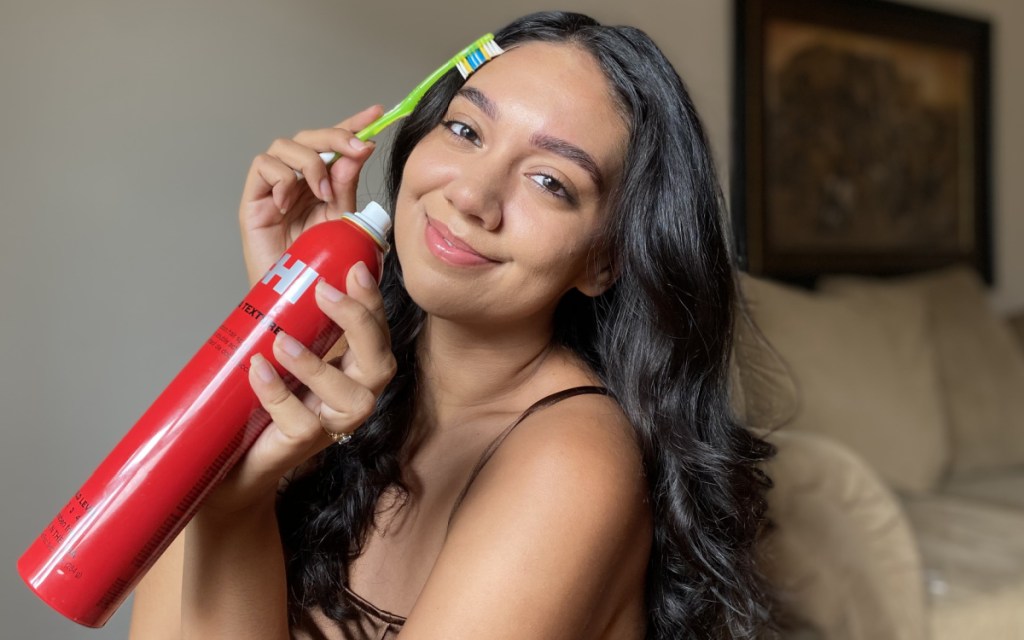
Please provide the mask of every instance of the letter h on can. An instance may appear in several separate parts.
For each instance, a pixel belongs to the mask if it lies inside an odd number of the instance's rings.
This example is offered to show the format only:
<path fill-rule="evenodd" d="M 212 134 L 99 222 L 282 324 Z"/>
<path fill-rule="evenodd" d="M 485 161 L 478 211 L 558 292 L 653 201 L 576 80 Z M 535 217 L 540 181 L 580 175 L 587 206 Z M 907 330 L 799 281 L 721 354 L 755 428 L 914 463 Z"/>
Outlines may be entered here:
<path fill-rule="evenodd" d="M 295 259 L 291 267 L 286 266 L 292 256 L 286 252 L 267 273 L 262 280 L 262 284 L 269 284 L 276 276 L 278 280 L 273 287 L 276 292 L 291 303 L 295 303 L 303 294 L 319 277 L 318 272 L 305 264 L 302 260 Z"/>

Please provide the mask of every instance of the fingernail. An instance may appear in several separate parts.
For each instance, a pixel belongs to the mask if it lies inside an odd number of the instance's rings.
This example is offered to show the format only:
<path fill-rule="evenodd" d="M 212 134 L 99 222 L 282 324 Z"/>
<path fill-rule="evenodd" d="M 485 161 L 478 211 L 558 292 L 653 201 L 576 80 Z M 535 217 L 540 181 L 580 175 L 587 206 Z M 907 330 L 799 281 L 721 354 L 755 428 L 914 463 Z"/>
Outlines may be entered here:
<path fill-rule="evenodd" d="M 325 178 L 320 182 L 320 189 L 323 200 L 329 202 L 333 202 L 333 195 L 329 179 Z"/>
<path fill-rule="evenodd" d="M 364 289 L 371 289 L 375 288 L 376 283 L 365 264 L 361 261 L 352 267 L 357 281 Z"/>
<path fill-rule="evenodd" d="M 276 373 L 266 359 L 261 354 L 255 354 L 251 359 L 251 366 L 255 371 L 258 377 L 264 382 L 269 383 L 274 381 L 276 377 Z"/>
<path fill-rule="evenodd" d="M 282 331 L 278 335 L 277 341 L 278 340 L 281 348 L 289 355 L 293 357 L 298 357 L 302 355 L 304 348 L 298 341 Z"/>
<path fill-rule="evenodd" d="M 367 148 L 368 145 L 363 141 L 358 138 L 354 137 L 350 139 L 349 145 L 354 149 L 358 151 L 361 151 Z"/>
<path fill-rule="evenodd" d="M 320 280 L 317 286 L 317 290 L 326 298 L 330 301 L 335 302 L 339 302 L 344 298 L 344 294 L 339 290 L 331 285 L 325 280 Z"/>

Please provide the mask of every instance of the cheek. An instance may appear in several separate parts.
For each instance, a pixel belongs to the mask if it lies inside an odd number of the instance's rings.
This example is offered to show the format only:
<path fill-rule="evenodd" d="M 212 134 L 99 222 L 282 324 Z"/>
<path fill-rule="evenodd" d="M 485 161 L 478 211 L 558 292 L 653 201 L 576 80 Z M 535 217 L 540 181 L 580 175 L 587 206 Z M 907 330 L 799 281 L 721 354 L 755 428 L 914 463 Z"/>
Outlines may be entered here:
<path fill-rule="evenodd" d="M 394 228 L 395 248 L 401 263 L 401 256 L 410 250 L 418 227 L 419 213 L 418 202 L 423 195 L 431 190 L 438 180 L 432 173 L 431 167 L 437 165 L 429 161 L 429 155 L 426 153 L 422 142 L 413 149 L 405 164 L 395 204 L 395 219 Z"/>
<path fill-rule="evenodd" d="M 590 243 L 579 240 L 567 242 L 567 238 L 579 233 L 579 229 L 571 230 L 544 228 L 539 228 L 529 236 L 519 245 L 527 249 L 520 254 L 517 261 L 523 269 L 522 278 L 526 287 L 535 286 L 554 294 L 558 295 L 574 287 L 585 273 L 589 254 L 591 249 Z"/>
<path fill-rule="evenodd" d="M 415 241 L 417 237 L 418 219 L 415 198 L 411 197 L 404 186 L 399 192 L 396 204 L 395 217 L 393 231 L 393 250 L 405 273 L 408 261 L 415 255 Z"/>
<path fill-rule="evenodd" d="M 403 171 L 400 193 L 404 191 L 409 192 L 413 198 L 439 186 L 454 175 L 456 169 L 451 153 L 441 153 L 440 142 L 437 138 L 438 133 L 434 132 L 429 134 L 414 147 L 406 161 Z"/>

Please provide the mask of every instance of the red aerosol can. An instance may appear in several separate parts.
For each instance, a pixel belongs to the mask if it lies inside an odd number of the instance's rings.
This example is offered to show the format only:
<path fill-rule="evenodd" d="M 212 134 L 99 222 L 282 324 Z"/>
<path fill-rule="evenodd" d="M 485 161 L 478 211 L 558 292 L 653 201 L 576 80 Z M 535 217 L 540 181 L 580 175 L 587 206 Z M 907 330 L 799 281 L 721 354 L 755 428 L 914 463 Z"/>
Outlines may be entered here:
<path fill-rule="evenodd" d="M 314 226 L 300 236 L 206 342 L 18 561 L 19 574 L 36 594 L 59 613 L 90 628 L 102 626 L 199 508 L 201 501 L 251 445 L 270 420 L 248 383 L 249 361 L 254 354 L 261 353 L 284 375 L 271 350 L 276 333 L 283 330 L 322 357 L 340 336 L 341 330 L 316 305 L 313 288 L 320 278 L 344 292 L 348 269 L 361 260 L 379 280 L 391 219 L 377 203 L 370 203 L 365 210 Z"/>

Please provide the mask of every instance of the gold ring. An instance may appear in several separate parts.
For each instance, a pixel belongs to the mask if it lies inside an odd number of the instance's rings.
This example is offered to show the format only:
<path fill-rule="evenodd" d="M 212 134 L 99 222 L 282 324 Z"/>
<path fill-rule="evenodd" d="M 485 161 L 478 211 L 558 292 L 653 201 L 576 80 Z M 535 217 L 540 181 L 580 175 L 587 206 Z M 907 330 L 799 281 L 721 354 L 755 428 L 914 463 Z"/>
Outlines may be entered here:
<path fill-rule="evenodd" d="M 329 436 L 334 443 L 339 444 L 344 444 L 353 438 L 352 433 L 337 433 L 330 430 L 323 424 L 322 413 L 323 403 L 317 412 L 317 417 L 322 430 Z"/>

